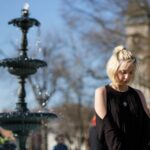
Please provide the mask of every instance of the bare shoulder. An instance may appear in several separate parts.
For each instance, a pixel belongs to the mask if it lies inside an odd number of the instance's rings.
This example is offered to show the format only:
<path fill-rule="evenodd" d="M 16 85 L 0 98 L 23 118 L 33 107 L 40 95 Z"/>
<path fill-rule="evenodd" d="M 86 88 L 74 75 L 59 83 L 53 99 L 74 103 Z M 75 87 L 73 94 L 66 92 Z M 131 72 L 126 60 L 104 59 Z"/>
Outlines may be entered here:
<path fill-rule="evenodd" d="M 95 92 L 95 93 L 104 94 L 106 91 L 105 87 L 100 87 L 96 89 Z"/>
<path fill-rule="evenodd" d="M 106 88 L 104 87 L 100 87 L 96 89 L 95 92 L 95 100 L 101 101 L 105 101 L 106 99 Z"/>
<path fill-rule="evenodd" d="M 103 119 L 106 114 L 106 91 L 105 87 L 100 87 L 96 89 L 95 92 L 95 109 L 96 113 L 100 116 L 99 117 Z"/>

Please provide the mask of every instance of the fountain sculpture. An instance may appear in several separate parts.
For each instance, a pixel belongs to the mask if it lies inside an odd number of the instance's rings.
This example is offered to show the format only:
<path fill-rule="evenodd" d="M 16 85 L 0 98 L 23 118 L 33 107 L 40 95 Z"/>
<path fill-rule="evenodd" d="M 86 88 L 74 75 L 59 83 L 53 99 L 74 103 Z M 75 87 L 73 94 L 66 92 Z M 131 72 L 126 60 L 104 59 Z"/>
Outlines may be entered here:
<path fill-rule="evenodd" d="M 41 126 L 42 122 L 51 120 L 52 119 L 57 118 L 57 116 L 55 113 L 45 112 L 30 112 L 28 108 L 27 109 L 27 104 L 25 100 L 26 95 L 25 84 L 27 77 L 37 72 L 37 69 L 41 67 L 45 67 L 47 65 L 44 61 L 36 59 L 32 59 L 28 57 L 27 52 L 27 47 L 28 43 L 27 36 L 28 30 L 33 26 L 39 26 L 40 22 L 38 20 L 29 17 L 29 5 L 25 4 L 24 8 L 22 10 L 22 14 L 20 18 L 16 18 L 9 21 L 9 24 L 13 24 L 15 26 L 20 28 L 22 32 L 22 39 L 20 51 L 19 56 L 15 58 L 7 58 L 0 61 L 0 66 L 8 68 L 8 72 L 18 77 L 20 87 L 19 90 L 18 97 L 18 101 L 16 104 L 16 110 L 12 112 L 6 113 L 0 113 L 0 126 L 13 131 L 17 136 L 16 136 L 18 143 L 18 149 L 21 150 L 26 150 L 26 140 L 28 136 L 30 131 L 36 129 L 36 128 Z"/>

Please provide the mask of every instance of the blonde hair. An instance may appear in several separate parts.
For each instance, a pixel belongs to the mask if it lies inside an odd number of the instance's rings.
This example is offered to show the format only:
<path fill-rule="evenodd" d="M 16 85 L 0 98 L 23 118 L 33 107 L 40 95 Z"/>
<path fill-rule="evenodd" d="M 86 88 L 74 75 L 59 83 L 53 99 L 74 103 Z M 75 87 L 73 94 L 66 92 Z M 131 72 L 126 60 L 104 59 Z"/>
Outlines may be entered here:
<path fill-rule="evenodd" d="M 110 79 L 110 80 L 115 81 L 116 81 L 115 76 L 118 69 L 122 62 L 129 64 L 134 64 L 136 68 L 136 58 L 132 53 L 131 51 L 126 49 L 123 45 L 118 45 L 120 46 L 115 47 L 112 55 L 108 61 L 106 67 L 107 74 Z"/>

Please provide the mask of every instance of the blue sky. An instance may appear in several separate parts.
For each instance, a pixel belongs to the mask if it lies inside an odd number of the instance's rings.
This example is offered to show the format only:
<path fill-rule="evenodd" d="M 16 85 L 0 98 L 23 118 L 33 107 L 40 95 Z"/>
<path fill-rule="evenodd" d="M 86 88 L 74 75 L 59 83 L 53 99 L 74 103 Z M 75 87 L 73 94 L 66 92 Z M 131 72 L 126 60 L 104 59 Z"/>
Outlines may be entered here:
<path fill-rule="evenodd" d="M 8 21 L 12 19 L 17 18 L 21 16 L 21 10 L 26 2 L 29 3 L 30 7 L 30 17 L 32 18 L 36 18 L 41 23 L 41 27 L 40 28 L 42 33 L 46 32 L 49 30 L 61 30 L 63 27 L 63 25 L 60 14 L 60 4 L 61 6 L 60 0 L 1 0 L 0 9 L 0 50 L 3 50 L 5 54 L 9 57 L 13 57 L 11 53 L 14 49 L 11 44 L 10 41 L 14 41 L 18 38 L 19 40 L 18 36 L 21 32 L 11 25 L 8 25 Z M 11 77 L 12 75 L 6 73 L 7 77 L 7 82 L 4 76 L 0 77 L 0 104 L 0 110 L 15 107 L 15 100 L 17 99 L 16 92 L 17 90 L 15 86 L 16 85 L 18 81 L 13 77 Z M 6 69 L 2 70 L 7 72 L 7 70 Z M 29 31 L 28 35 L 29 33 L 30 35 L 30 29 Z"/>

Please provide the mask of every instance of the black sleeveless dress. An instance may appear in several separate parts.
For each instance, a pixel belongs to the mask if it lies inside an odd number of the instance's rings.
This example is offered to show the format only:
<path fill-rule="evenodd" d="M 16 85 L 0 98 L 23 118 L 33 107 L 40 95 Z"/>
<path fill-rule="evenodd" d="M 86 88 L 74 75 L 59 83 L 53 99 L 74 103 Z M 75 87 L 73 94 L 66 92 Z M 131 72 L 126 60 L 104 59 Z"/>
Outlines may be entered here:
<path fill-rule="evenodd" d="M 129 89 L 125 92 L 120 92 L 115 90 L 111 87 L 108 85 L 106 85 L 107 107 L 107 113 L 103 120 L 97 114 L 96 117 L 96 125 L 99 137 L 99 143 L 104 147 L 98 150 L 150 150 L 150 131 L 148 131 L 149 125 L 148 127 L 148 122 L 150 122 L 150 120 L 144 110 L 139 96 L 138 94 L 133 88 L 129 87 Z"/>

